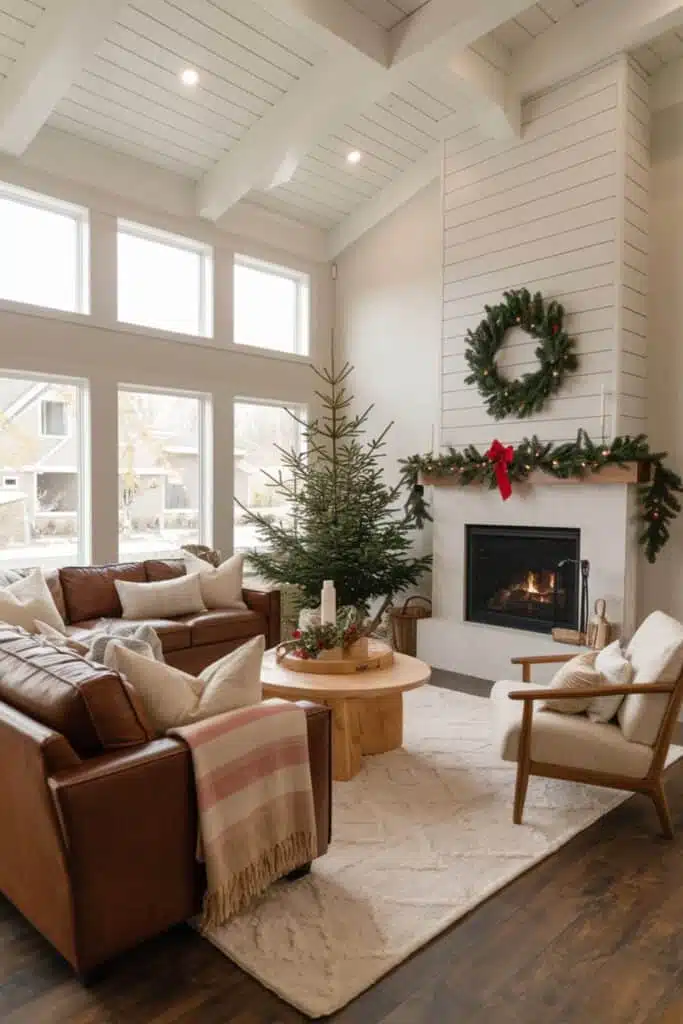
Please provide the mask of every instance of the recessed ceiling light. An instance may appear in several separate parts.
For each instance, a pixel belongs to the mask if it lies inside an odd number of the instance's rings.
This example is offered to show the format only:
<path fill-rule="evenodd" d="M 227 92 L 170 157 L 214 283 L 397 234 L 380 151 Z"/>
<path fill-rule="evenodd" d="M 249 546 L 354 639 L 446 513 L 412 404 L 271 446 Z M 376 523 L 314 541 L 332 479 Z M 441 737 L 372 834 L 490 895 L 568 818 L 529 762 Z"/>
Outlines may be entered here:
<path fill-rule="evenodd" d="M 357 164 L 361 161 L 362 157 L 361 152 L 357 150 L 353 150 L 348 153 L 346 158 L 349 163 L 353 164 Z"/>
<path fill-rule="evenodd" d="M 183 70 L 180 76 L 184 85 L 191 87 L 196 86 L 199 82 L 199 74 L 195 69 L 189 68 L 184 70 Z"/>

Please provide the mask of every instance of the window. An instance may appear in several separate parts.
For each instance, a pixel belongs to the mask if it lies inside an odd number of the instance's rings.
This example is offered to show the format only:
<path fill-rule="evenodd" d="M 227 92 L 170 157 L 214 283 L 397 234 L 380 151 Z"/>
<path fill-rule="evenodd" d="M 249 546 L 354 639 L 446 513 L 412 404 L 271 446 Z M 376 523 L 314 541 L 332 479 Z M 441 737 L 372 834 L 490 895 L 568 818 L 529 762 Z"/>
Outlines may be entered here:
<path fill-rule="evenodd" d="M 40 565 L 46 568 L 86 562 L 89 555 L 87 450 L 89 436 L 88 419 L 88 395 L 85 383 L 78 380 L 0 375 L 0 557 L 0 568 Z M 45 431 L 46 415 L 49 427 L 71 425 L 69 432 Z"/>
<path fill-rule="evenodd" d="M 209 419 L 210 405 L 207 396 L 193 394 L 123 389 L 119 389 L 119 557 L 140 559 L 178 555 L 182 546 L 189 543 L 206 543 L 209 538 L 207 501 L 209 470 L 211 464 Z"/>
<path fill-rule="evenodd" d="M 242 505 L 255 511 L 263 511 L 276 520 L 285 521 L 290 514 L 289 507 L 270 485 L 266 473 L 276 477 L 283 468 L 282 457 L 276 445 L 287 451 L 300 450 L 302 442 L 301 427 L 283 405 L 241 402 L 235 404 L 234 496 Z M 261 543 L 253 526 L 245 522 L 243 510 L 235 503 L 234 536 L 234 551 L 242 551 L 257 547 Z M 302 406 L 288 407 L 300 420 L 306 417 L 306 409 Z"/>
<path fill-rule="evenodd" d="M 7 243 L 0 248 L 0 299 L 70 312 L 89 313 L 88 264 L 88 210 L 1 183 L 0 188 L 0 235 Z"/>
<path fill-rule="evenodd" d="M 62 401 L 48 400 L 41 401 L 41 434 L 45 437 L 65 437 L 68 433 L 67 403 Z"/>
<path fill-rule="evenodd" d="M 307 355 L 309 351 L 310 299 L 310 275 L 244 257 L 236 256 L 234 268 L 234 340 L 237 345 L 255 346 L 274 351 Z"/>
<path fill-rule="evenodd" d="M 128 222 L 118 221 L 118 320 L 122 322 L 190 335 L 209 337 L 213 332 L 212 303 L 213 288 L 212 251 L 210 247 L 194 241 Z"/>

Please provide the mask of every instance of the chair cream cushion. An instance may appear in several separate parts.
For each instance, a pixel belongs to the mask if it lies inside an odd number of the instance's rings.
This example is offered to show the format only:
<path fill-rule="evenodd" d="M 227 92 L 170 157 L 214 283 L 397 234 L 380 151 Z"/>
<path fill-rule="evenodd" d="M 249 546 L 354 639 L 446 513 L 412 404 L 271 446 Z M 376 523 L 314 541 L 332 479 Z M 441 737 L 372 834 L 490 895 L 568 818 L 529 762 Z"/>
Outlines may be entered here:
<path fill-rule="evenodd" d="M 242 598 L 244 555 L 236 554 L 217 567 L 189 552 L 184 552 L 186 572 L 190 574 L 198 573 L 203 600 L 208 610 L 236 608 L 243 609 L 247 607 Z"/>
<path fill-rule="evenodd" d="M 533 716 L 531 740 L 531 758 L 535 761 L 575 768 L 619 774 L 634 778 L 644 778 L 652 762 L 653 750 L 647 745 L 627 741 L 617 725 L 591 722 L 585 715 L 568 715 L 536 709 Z M 523 710 L 523 702 L 510 699 L 508 695 L 511 691 L 537 688 L 530 684 L 507 681 L 495 683 L 491 695 L 494 746 L 504 760 L 517 762 Z"/>
<path fill-rule="evenodd" d="M 657 611 L 647 617 L 635 633 L 626 650 L 626 654 L 633 667 L 633 683 L 675 682 L 683 667 L 683 625 L 663 612 Z M 643 744 L 654 745 L 669 699 L 668 694 L 639 695 L 634 694 L 626 697 L 618 710 L 618 720 L 625 738 Z"/>
<path fill-rule="evenodd" d="M 116 579 L 114 583 L 122 606 L 122 617 L 127 620 L 171 619 L 178 616 L 206 612 L 206 607 L 202 598 L 199 573 L 196 573 L 161 581 L 149 582 L 132 582 Z"/>
<path fill-rule="evenodd" d="M 153 660 L 120 646 L 114 649 L 114 667 L 132 685 L 141 701 L 151 725 L 160 733 L 177 726 L 193 723 L 234 709 L 259 703 L 262 697 L 261 665 L 265 644 L 264 636 L 256 636 L 202 671 L 199 677 L 195 677 L 172 666 Z"/>

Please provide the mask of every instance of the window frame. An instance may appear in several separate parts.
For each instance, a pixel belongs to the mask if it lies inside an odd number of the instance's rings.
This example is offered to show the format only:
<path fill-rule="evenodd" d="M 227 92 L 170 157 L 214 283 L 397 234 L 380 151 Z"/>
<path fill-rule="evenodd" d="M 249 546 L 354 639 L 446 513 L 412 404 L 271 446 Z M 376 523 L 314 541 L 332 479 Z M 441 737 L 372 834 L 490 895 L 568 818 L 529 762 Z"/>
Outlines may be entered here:
<path fill-rule="evenodd" d="M 199 401 L 198 430 L 199 471 L 197 516 L 198 520 L 198 543 L 212 546 L 214 530 L 213 499 L 213 398 L 211 393 L 170 387 L 152 386 L 118 382 L 116 386 L 117 404 L 117 462 L 116 466 L 117 488 L 120 474 L 118 436 L 119 430 L 119 395 L 123 392 L 194 399 Z M 120 530 L 117 529 L 117 558 L 121 560 L 120 544 L 121 540 Z M 165 507 L 166 485 L 165 480 L 163 485 L 164 513 L 178 510 L 170 510 Z M 120 509 L 117 505 L 117 521 Z"/>
<path fill-rule="evenodd" d="M 311 352 L 312 295 L 313 285 L 311 272 L 287 266 L 241 253 L 235 252 L 233 256 L 233 345 L 242 351 L 278 357 L 297 357 L 301 359 L 309 359 Z M 239 266 L 270 274 L 292 282 L 296 285 L 295 308 L 295 345 L 292 351 L 281 349 L 272 349 L 257 345 L 251 345 L 239 342 L 234 332 L 236 283 L 235 278 L 235 270 Z M 272 404 L 283 404 L 276 402 Z"/>
<path fill-rule="evenodd" d="M 4 369 L 0 367 L 0 379 L 15 379 L 54 387 L 63 386 L 73 387 L 77 393 L 72 419 L 79 425 L 76 434 L 77 513 L 66 513 L 75 516 L 77 535 L 76 554 L 75 565 L 89 565 L 92 561 L 92 521 L 91 488 L 92 463 L 91 456 L 91 428 L 90 383 L 88 378 L 45 374 Z M 44 515 L 37 511 L 37 486 L 38 468 L 34 463 L 33 489 L 34 506 L 37 515 Z M 37 436 L 42 436 L 40 432 L 40 418 Z M 41 405 L 37 405 L 39 418 Z M 10 475 L 18 477 L 19 473 Z"/>
<path fill-rule="evenodd" d="M 76 272 L 74 283 L 74 308 L 67 310 L 32 302 L 27 302 L 14 298 L 4 298 L 0 299 L 3 308 L 39 310 L 63 317 L 75 316 L 89 316 L 91 312 L 90 273 L 90 212 L 89 208 L 0 180 L 0 199 L 5 199 L 38 209 L 68 217 L 74 221 L 76 232 L 77 249 Z"/>
<path fill-rule="evenodd" d="M 194 339 L 214 339 L 214 272 L 215 254 L 213 246 L 187 236 L 180 235 L 124 218 L 118 217 L 116 221 L 116 265 L 117 269 L 115 291 L 116 323 L 125 328 L 131 328 L 137 332 L 152 332 L 156 334 L 186 337 Z M 164 326 L 137 323 L 121 319 L 120 310 L 119 238 L 121 234 L 160 244 L 185 252 L 189 252 L 199 256 L 199 293 L 198 332 L 194 333 L 174 329 Z"/>

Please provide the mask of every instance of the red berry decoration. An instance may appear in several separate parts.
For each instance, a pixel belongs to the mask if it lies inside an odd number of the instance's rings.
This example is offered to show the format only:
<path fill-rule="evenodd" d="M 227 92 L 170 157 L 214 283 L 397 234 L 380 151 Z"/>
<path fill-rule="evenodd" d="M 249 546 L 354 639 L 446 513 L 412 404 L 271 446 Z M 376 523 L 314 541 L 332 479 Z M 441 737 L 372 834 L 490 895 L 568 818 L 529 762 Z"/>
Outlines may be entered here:
<path fill-rule="evenodd" d="M 297 639 L 297 640 L 301 638 L 301 632 L 299 629 L 295 629 L 292 634 L 293 639 Z"/>

